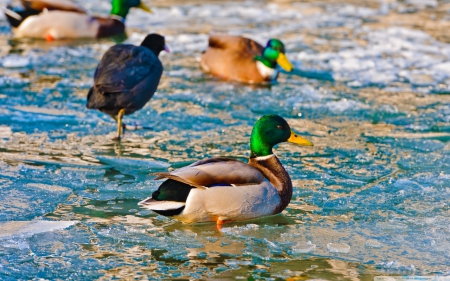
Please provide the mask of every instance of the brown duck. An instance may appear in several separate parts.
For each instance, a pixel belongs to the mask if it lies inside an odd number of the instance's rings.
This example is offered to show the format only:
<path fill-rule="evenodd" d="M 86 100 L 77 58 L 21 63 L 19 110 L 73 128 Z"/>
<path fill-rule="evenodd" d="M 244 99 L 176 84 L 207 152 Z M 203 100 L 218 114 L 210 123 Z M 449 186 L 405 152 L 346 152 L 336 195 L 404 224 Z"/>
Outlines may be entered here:
<path fill-rule="evenodd" d="M 277 79 L 278 75 L 277 64 L 287 72 L 292 71 L 293 67 L 285 55 L 285 48 L 283 43 L 277 39 L 270 39 L 265 47 L 250 39 L 239 36 L 221 35 L 214 35 L 209 37 L 209 45 L 206 51 L 202 54 L 200 65 L 203 70 L 221 78 L 242 82 L 251 83 L 258 83 L 271 82 Z"/>
<path fill-rule="evenodd" d="M 95 17 L 90 15 L 81 7 L 68 1 L 54 0 L 21 0 L 22 6 L 20 9 L 9 7 L 3 11 L 7 18 L 13 28 L 14 36 L 20 38 L 38 38 L 50 40 L 73 38 L 97 38 L 117 35 L 125 33 L 125 19 L 131 8 L 136 7 L 140 8 L 148 12 L 152 11 L 139 0 L 111 0 L 112 8 L 109 17 Z"/>

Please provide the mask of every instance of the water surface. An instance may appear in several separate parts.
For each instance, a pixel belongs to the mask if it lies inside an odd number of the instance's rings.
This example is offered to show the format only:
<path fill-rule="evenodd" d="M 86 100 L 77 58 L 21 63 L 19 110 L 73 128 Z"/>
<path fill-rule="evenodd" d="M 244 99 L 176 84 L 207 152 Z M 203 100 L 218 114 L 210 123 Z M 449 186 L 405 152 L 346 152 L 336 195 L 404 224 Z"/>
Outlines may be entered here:
<path fill-rule="evenodd" d="M 450 275 L 450 145 L 450 39 L 448 35 L 450 2 L 446 1 L 392 1 L 188 1 L 156 1 L 148 3 L 156 10 L 152 16 L 134 9 L 127 19 L 129 43 L 138 44 L 149 31 L 165 34 L 173 53 L 161 55 L 165 70 L 157 93 L 143 109 L 126 118 L 124 122 L 151 128 L 146 130 L 129 130 L 121 143 L 114 141 L 115 123 L 107 115 L 86 109 L 85 102 L 95 68 L 103 52 L 115 44 L 115 40 L 46 42 L 14 39 L 4 18 L 0 19 L 0 261 L 0 280 L 30 279 L 107 280 L 112 279 L 273 279 L 371 280 L 378 275 Z M 293 178 L 294 194 L 289 207 L 280 215 L 244 222 L 227 224 L 220 230 L 213 224 L 185 225 L 140 208 L 137 204 L 159 186 L 152 173 L 180 167 L 206 157 L 229 156 L 245 161 L 249 154 L 248 142 L 252 126 L 262 114 L 275 113 L 285 117 L 294 129 L 315 143 L 313 149 L 281 144 L 275 151 Z M 202 73 L 197 63 L 211 31 L 245 35 L 262 43 L 275 36 L 286 44 L 288 58 L 297 66 L 294 74 L 281 74 L 278 83 L 266 88 L 217 80 Z M 79 4 L 97 13 L 107 13 L 110 7 L 107 1 L 83 1 Z"/>

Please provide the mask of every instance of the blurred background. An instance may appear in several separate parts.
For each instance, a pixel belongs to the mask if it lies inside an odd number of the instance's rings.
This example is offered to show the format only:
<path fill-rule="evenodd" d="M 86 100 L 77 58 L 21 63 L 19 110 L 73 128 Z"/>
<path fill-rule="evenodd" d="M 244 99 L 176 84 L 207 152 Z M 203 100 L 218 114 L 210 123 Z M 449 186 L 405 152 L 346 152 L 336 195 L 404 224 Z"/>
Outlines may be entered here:
<path fill-rule="evenodd" d="M 348 280 L 371 280 L 378 275 L 450 275 L 450 123 L 450 1 L 423 0 L 345 1 L 145 1 L 155 14 L 133 9 L 126 20 L 128 38 L 46 41 L 14 38 L 4 15 L 0 15 L 0 280 L 40 279 L 189 279 Z M 288 208 L 281 215 L 245 222 L 227 224 L 219 231 L 214 224 L 185 225 L 139 208 L 137 203 L 151 194 L 159 184 L 150 173 L 182 167 L 204 157 L 229 156 L 245 161 L 249 154 L 248 142 L 252 127 L 259 116 L 274 112 L 287 119 L 292 128 L 315 143 L 312 149 L 283 144 L 275 149 L 294 182 L 294 195 Z M 124 123 L 150 127 L 146 130 L 129 130 L 121 142 L 114 141 L 116 124 L 109 116 L 85 107 L 87 93 L 93 82 L 93 73 L 103 53 L 118 41 L 137 45 L 150 32 L 163 33 L 173 52 L 159 55 L 165 69 L 157 93 L 143 109 L 125 118 Z M 224 33 L 249 37 L 263 44 L 270 38 L 278 38 L 286 44 L 287 56 L 296 68 L 293 74 L 281 73 L 277 83 L 269 87 L 258 87 L 218 80 L 200 72 L 199 59 L 210 33 Z M 112 7 L 107 0 L 77 0 L 79 4 L 94 14 L 107 15 Z M 11 1 L 0 0 L 2 8 Z"/>

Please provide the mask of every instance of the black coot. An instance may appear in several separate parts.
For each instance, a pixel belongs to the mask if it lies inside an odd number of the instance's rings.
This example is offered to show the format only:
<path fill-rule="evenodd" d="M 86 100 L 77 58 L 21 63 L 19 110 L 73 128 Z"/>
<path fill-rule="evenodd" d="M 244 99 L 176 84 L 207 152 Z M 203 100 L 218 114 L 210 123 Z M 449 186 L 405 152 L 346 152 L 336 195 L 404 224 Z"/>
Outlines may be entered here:
<path fill-rule="evenodd" d="M 89 91 L 87 98 L 87 108 L 92 109 L 97 109 L 109 115 L 117 121 L 118 125 L 117 134 L 117 139 L 121 138 L 123 129 L 122 122 L 123 115 L 131 114 L 140 109 L 147 103 L 154 94 L 158 85 L 163 71 L 163 67 L 158 57 L 159 53 L 163 50 L 169 51 L 166 46 L 164 37 L 158 34 L 149 34 L 139 46 L 123 44 L 119 44 L 112 47 L 104 54 L 94 74 L 94 84 Z"/>

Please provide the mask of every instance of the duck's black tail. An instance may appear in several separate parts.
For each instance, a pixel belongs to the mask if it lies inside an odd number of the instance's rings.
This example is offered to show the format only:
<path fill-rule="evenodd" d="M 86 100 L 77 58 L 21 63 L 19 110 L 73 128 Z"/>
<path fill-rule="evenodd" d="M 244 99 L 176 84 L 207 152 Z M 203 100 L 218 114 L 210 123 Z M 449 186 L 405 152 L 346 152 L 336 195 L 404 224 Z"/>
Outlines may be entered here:
<path fill-rule="evenodd" d="M 171 179 L 168 179 L 160 185 L 160 187 L 154 192 L 151 197 L 139 202 L 139 204 L 159 214 L 166 216 L 170 216 L 179 215 L 183 211 L 185 207 L 185 203 L 190 192 L 193 187 L 184 183 L 179 182 Z"/>

